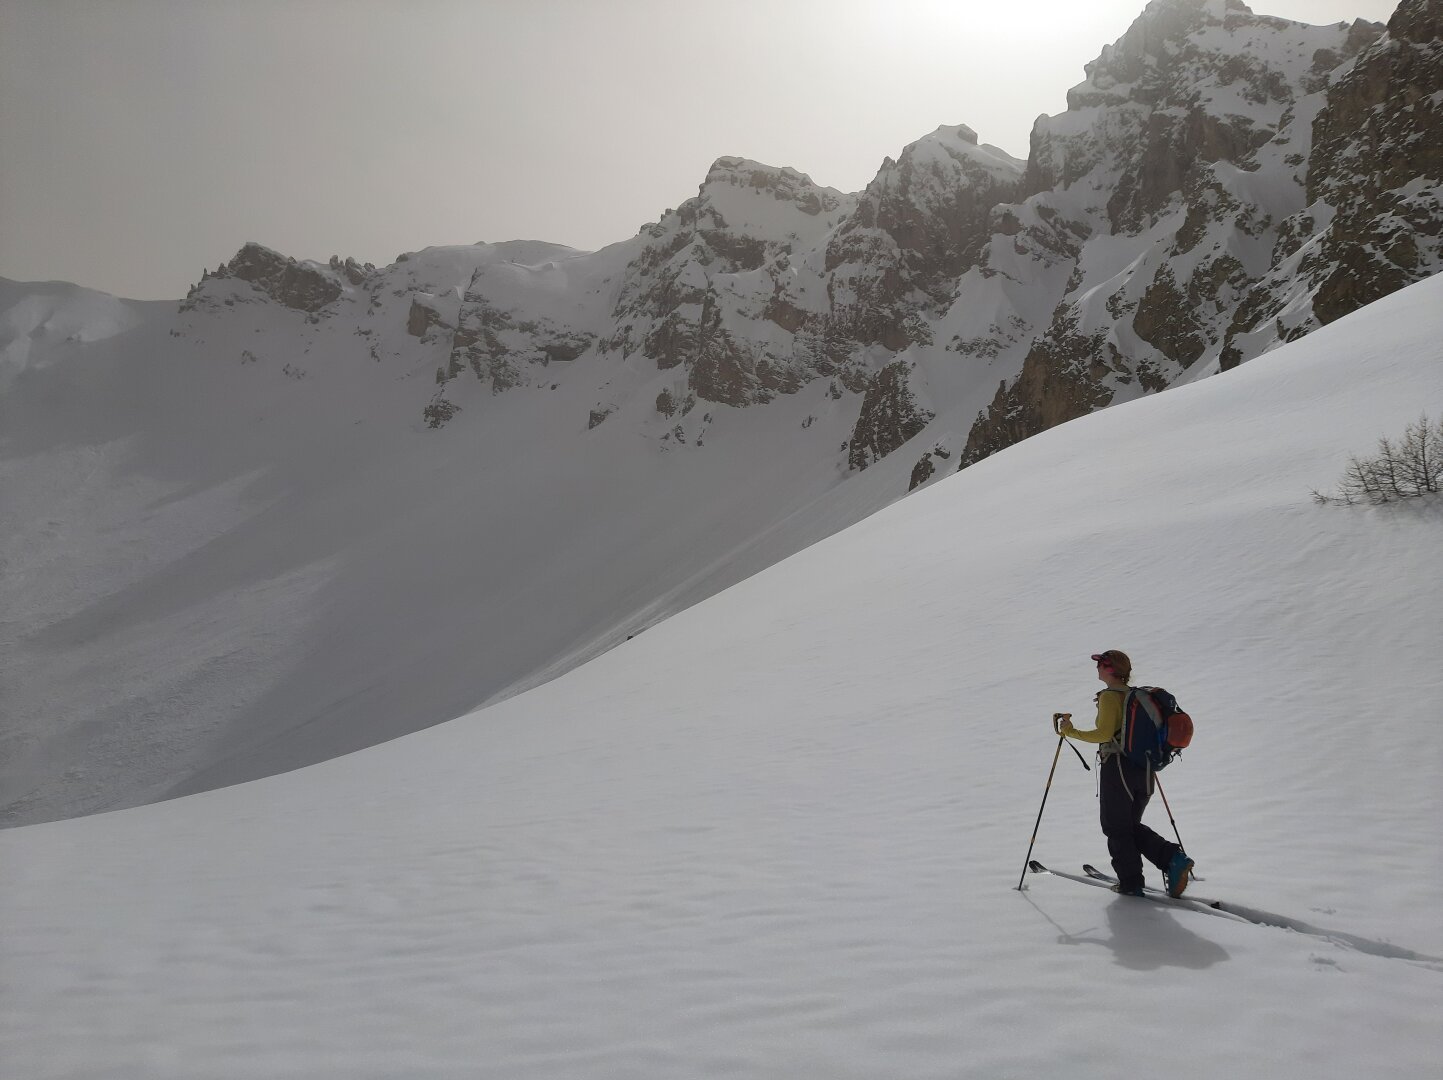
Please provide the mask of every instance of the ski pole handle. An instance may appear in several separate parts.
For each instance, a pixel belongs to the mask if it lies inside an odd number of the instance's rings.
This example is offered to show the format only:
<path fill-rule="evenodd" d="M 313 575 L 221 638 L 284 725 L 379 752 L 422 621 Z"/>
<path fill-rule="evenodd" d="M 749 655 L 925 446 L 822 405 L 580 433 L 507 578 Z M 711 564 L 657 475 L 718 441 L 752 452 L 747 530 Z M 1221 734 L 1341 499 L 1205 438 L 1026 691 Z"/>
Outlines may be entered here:
<path fill-rule="evenodd" d="M 1066 739 L 1061 729 L 1061 721 L 1066 720 L 1070 721 L 1072 713 L 1053 713 L 1053 720 L 1054 731 L 1061 737 Z M 1085 770 L 1090 771 L 1090 766 L 1073 742 L 1068 741 L 1068 745 L 1077 757 Z"/>

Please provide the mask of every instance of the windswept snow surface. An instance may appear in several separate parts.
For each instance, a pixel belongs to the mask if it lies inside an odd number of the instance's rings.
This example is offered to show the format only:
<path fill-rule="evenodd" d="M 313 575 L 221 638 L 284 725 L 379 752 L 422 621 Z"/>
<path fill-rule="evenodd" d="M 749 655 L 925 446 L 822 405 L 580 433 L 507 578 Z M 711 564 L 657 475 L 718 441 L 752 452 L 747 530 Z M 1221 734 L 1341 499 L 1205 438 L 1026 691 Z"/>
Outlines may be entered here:
<path fill-rule="evenodd" d="M 1236 371 L 1075 421 L 1016 446 L 760 573 L 553 682 L 453 722 L 304 770 L 164 804 L 1 833 L 0 1056 L 13 1077 L 203 1077 L 794 1078 L 1122 1077 L 1158 1070 L 1181 1077 L 1437 1077 L 1443 972 L 1437 825 L 1443 808 L 1437 702 L 1443 699 L 1443 508 L 1437 500 L 1378 508 L 1315 505 L 1308 490 L 1332 485 L 1349 457 L 1443 403 L 1443 277 L 1419 284 Z M 1112 646 L 1132 653 L 1138 679 L 1172 688 L 1198 721 L 1196 744 L 1165 776 L 1167 797 L 1204 881 L 1193 888 L 1349 939 L 1225 920 L 1043 877 L 1015 889 L 1054 751 L 1051 712 L 1087 713 L 1096 684 L 1088 654 Z M 1061 870 L 1106 861 L 1090 774 L 1062 750 L 1035 853 Z"/>

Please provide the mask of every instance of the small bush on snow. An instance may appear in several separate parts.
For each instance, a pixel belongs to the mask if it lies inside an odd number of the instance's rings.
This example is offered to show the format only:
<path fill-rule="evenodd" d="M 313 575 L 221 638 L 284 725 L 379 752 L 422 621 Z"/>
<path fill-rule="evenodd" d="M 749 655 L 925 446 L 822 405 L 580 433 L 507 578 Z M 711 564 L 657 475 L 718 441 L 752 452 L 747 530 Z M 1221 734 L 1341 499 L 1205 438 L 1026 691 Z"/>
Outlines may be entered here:
<path fill-rule="evenodd" d="M 1313 491 L 1313 498 L 1320 503 L 1332 502 L 1350 504 L 1362 501 L 1377 504 L 1438 493 L 1443 482 L 1443 421 L 1431 425 L 1426 414 L 1408 426 L 1400 441 L 1380 438 L 1375 455 L 1367 458 L 1352 457 L 1341 481 L 1339 493 L 1335 496 Z"/>

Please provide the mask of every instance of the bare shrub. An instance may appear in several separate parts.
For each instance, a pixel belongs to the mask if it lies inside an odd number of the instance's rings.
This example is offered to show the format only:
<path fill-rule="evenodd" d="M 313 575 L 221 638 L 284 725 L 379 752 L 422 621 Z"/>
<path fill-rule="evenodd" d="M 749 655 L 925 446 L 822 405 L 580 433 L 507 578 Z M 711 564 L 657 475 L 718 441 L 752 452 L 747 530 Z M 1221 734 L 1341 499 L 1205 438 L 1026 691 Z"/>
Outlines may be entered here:
<path fill-rule="evenodd" d="M 1311 492 L 1318 503 L 1346 503 L 1365 502 L 1379 504 L 1438 493 L 1443 485 L 1443 421 L 1431 425 L 1425 413 L 1419 420 L 1409 425 L 1399 441 L 1380 437 L 1375 454 L 1368 458 L 1351 457 L 1341 480 L 1338 495 L 1329 495 L 1316 491 Z"/>

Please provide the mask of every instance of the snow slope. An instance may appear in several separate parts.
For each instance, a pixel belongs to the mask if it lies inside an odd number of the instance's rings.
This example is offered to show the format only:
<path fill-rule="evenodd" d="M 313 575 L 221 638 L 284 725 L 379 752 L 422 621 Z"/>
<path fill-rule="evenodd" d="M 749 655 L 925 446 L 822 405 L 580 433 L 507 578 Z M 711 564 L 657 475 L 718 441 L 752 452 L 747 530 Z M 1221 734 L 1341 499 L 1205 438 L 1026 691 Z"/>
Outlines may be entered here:
<path fill-rule="evenodd" d="M 1008 449 L 719 594 L 557 680 L 459 720 L 300 771 L 173 802 L 1 833 L 0 1058 L 20 1077 L 656 1077 L 1120 1077 L 1163 1067 L 1169 1076 L 1436 1076 L 1443 979 L 1436 827 L 1443 804 L 1435 703 L 1442 696 L 1443 508 L 1437 501 L 1380 508 L 1316 506 L 1307 492 L 1334 483 L 1347 459 L 1443 401 L 1443 279 L 1418 284 L 1233 372 L 1081 418 Z M 1088 654 L 1112 646 L 1130 651 L 1138 678 L 1173 688 L 1199 723 L 1196 744 L 1165 777 L 1168 797 L 1208 893 L 1349 936 L 1351 942 L 1154 905 L 1046 877 L 1014 890 L 1054 749 L 1049 714 L 1086 711 L 1096 682 Z M 1035 854 L 1059 868 L 1105 860 L 1089 774 L 1062 752 Z"/>
<path fill-rule="evenodd" d="M 910 461 L 850 479 L 835 454 L 856 421 L 856 399 L 833 400 L 817 385 L 761 409 L 698 408 L 679 442 L 654 402 L 672 373 L 625 370 L 592 357 L 561 365 L 550 382 L 495 396 L 478 384 L 457 396 L 470 422 L 427 431 L 419 411 L 435 384 L 436 358 L 412 336 L 405 356 L 372 360 L 353 328 L 259 301 L 248 283 L 222 280 L 236 294 L 222 319 L 120 300 L 72 287 L 0 283 L 0 355 L 14 360 L 0 395 L 0 683 L 7 695 L 0 735 L 0 824 L 21 824 L 129 806 L 296 768 L 443 721 L 549 677 L 904 495 Z M 421 251 L 393 272 L 442 296 L 446 282 L 486 274 L 576 275 L 578 258 L 550 245 L 509 244 Z M 604 395 L 619 414 L 591 430 L 586 417 Z M 411 294 L 388 295 L 401 336 Z M 523 268 L 511 256 L 549 259 Z"/>

